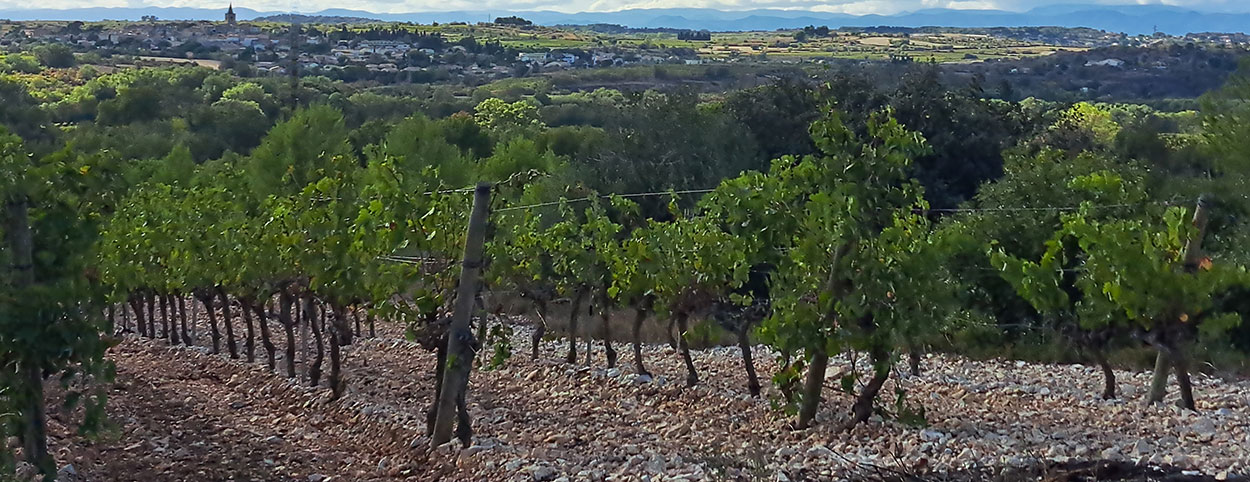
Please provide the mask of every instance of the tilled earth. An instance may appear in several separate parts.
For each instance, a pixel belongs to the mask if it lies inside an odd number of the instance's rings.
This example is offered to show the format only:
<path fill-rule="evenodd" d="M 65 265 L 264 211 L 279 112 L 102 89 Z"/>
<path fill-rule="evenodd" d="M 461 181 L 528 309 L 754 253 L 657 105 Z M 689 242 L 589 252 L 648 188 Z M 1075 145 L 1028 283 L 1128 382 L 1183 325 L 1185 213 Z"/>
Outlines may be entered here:
<path fill-rule="evenodd" d="M 109 353 L 118 373 L 108 392 L 111 429 L 89 438 L 75 434 L 69 421 L 76 416 L 56 409 L 57 391 L 50 393 L 51 446 L 62 468 L 62 480 L 103 481 L 626 480 L 1233 480 L 1250 473 L 1250 382 L 1195 376 L 1199 413 L 1141 405 L 1149 374 L 1119 371 L 1121 400 L 1099 400 L 1101 373 L 1087 367 L 970 360 L 945 356 L 926 356 L 919 378 L 896 373 L 883 392 L 883 402 L 892 409 L 896 387 L 906 390 L 908 404 L 924 406 L 927 426 L 919 427 L 877 418 L 847 434 L 834 432 L 852 400 L 837 390 L 838 379 L 828 379 L 825 405 L 812 429 L 794 431 L 786 414 L 772 405 L 779 396 L 766 379 L 775 369 L 772 354 L 758 347 L 755 360 L 766 386 L 762 399 L 748 396 L 738 348 L 714 348 L 695 352 L 701 384 L 684 388 L 685 370 L 677 353 L 667 345 L 646 345 L 643 356 L 655 379 L 634 375 L 632 350 L 619 343 L 620 367 L 606 370 L 601 343 L 590 365 L 563 363 L 566 341 L 544 341 L 540 359 L 529 357 L 528 327 L 517 324 L 511 342 L 516 353 L 500 368 L 473 372 L 469 398 L 476 433 L 471 447 L 463 450 L 446 446 L 431 452 L 423 433 L 433 385 L 433 354 L 401 338 L 397 328 L 384 326 L 378 338 L 361 338 L 344 350 L 347 392 L 341 400 L 330 400 L 329 390 L 283 377 L 281 330 L 275 330 L 279 354 L 277 373 L 268 371 L 258 342 L 256 364 L 211 354 L 203 347 L 171 347 L 165 342 L 129 336 Z M 831 376 L 851 367 L 843 357 L 831 363 Z"/>

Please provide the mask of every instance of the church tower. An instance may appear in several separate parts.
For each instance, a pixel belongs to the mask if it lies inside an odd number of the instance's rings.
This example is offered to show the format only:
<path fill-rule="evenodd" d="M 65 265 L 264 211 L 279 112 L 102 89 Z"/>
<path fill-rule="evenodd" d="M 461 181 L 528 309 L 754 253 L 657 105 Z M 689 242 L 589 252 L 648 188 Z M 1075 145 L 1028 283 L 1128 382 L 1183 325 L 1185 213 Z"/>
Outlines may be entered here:
<path fill-rule="evenodd" d="M 237 20 L 235 12 L 233 11 L 233 7 L 232 3 L 231 3 L 225 15 L 225 22 L 229 25 L 235 25 Z"/>

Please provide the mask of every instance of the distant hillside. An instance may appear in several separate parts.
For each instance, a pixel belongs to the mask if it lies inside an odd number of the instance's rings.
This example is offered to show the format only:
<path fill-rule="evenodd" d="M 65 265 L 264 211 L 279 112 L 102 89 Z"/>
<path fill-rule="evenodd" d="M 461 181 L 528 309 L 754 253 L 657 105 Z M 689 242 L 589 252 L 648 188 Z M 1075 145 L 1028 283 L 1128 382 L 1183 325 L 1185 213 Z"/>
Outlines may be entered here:
<path fill-rule="evenodd" d="M 1250 32 L 1250 6 L 1241 12 L 1214 12 L 1159 5 L 1104 6 L 1100 5 L 1059 5 L 1038 8 L 1028 11 L 930 9 L 892 15 L 855 15 L 795 10 L 762 9 L 735 11 L 695 8 L 634 9 L 611 12 L 566 13 L 550 11 L 465 11 L 398 13 L 382 14 L 358 10 L 331 9 L 299 15 L 312 22 L 319 18 L 331 23 L 361 19 L 403 22 L 482 22 L 501 16 L 520 16 L 541 25 L 574 25 L 613 24 L 636 28 L 706 29 L 717 31 L 769 30 L 795 28 L 811 25 L 826 25 L 832 27 L 871 27 L 878 26 L 911 27 L 941 26 L 948 27 L 1015 27 L 1038 26 L 1081 27 L 1133 34 L 1146 34 L 1156 31 L 1172 34 L 1203 32 Z M 150 14 L 162 19 L 197 19 L 220 20 L 225 12 L 221 9 L 144 7 L 140 8 L 100 8 L 66 9 L 0 9 L 0 17 L 15 20 L 137 20 Z M 284 12 L 260 12 L 244 8 L 235 8 L 240 20 L 278 18 Z"/>
<path fill-rule="evenodd" d="M 277 15 L 268 15 L 253 18 L 249 20 L 260 22 L 292 23 L 309 24 L 356 24 L 375 23 L 380 21 L 379 19 L 362 17 L 348 16 L 307 15 L 299 14 L 279 14 Z"/>
<path fill-rule="evenodd" d="M 19 9 L 11 8 L 0 8 L 0 17 L 11 20 L 79 20 L 83 21 L 124 20 L 137 21 L 146 16 L 153 16 L 165 20 L 220 20 L 224 18 L 225 9 L 212 9 L 180 7 L 94 7 L 63 9 L 40 8 L 34 9 Z M 251 19 L 263 15 L 274 15 L 282 12 L 272 12 L 262 13 L 246 8 L 236 7 L 234 9 L 239 19 Z"/>

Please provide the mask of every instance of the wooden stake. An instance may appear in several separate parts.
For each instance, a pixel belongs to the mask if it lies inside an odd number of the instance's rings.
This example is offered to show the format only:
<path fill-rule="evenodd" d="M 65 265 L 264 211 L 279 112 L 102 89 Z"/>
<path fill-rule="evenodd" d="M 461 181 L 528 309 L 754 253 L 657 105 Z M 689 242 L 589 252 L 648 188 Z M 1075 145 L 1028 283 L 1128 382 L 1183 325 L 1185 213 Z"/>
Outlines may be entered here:
<path fill-rule="evenodd" d="M 472 212 L 468 226 L 462 266 L 451 325 L 448 327 L 447 340 L 448 359 L 445 365 L 442 389 L 438 395 L 438 402 L 431 442 L 432 447 L 437 447 L 450 441 L 453 433 L 453 424 L 459 407 L 463 402 L 475 353 L 476 342 L 470 325 L 479 284 L 479 276 L 483 260 L 483 248 L 488 218 L 491 184 L 483 182 L 476 186 Z M 461 417 L 461 425 L 467 424 L 467 417 Z M 460 430 L 468 430 L 465 425 Z"/>
<path fill-rule="evenodd" d="M 22 439 L 25 459 L 44 473 L 48 474 L 55 470 L 55 463 L 51 458 L 47 450 L 46 417 L 45 413 L 42 368 L 33 360 L 22 360 L 18 365 L 20 372 L 19 377 L 25 377 L 25 393 L 21 393 Z M 19 293 L 35 284 L 33 260 L 33 237 L 29 219 L 29 200 L 23 193 L 9 198 L 6 203 L 7 224 L 5 228 L 11 250 L 11 286 Z M 35 324 L 39 320 L 28 320 Z"/>

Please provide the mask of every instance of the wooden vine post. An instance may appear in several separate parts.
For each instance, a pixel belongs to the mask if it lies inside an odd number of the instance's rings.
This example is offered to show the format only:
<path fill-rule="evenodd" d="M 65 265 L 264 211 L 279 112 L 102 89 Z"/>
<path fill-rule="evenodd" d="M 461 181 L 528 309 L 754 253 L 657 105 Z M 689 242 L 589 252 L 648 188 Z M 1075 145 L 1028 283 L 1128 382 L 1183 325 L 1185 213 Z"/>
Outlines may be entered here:
<path fill-rule="evenodd" d="M 1175 367 L 1182 392 L 1182 404 L 1193 410 L 1192 395 L 1189 388 L 1190 383 L 1184 359 L 1169 352 L 1172 347 L 1165 330 L 1158 342 L 1161 347 L 1158 351 L 1147 403 L 1149 405 L 1162 403 L 1166 393 L 1166 386 L 1170 368 Z M 1202 255 L 1201 248 L 1207 229 L 1208 219 L 1208 198 L 1204 196 L 1199 198 L 1195 210 L 1192 222 L 1195 228 L 1193 236 L 1186 244 L 1184 253 L 1183 268 L 1187 273 L 1193 273 L 1198 270 Z"/>
<path fill-rule="evenodd" d="M 46 430 L 42 369 L 33 358 L 19 362 L 20 377 L 24 377 L 24 391 L 21 395 L 22 404 L 20 408 L 23 421 L 22 441 L 26 460 L 46 472 L 55 469 L 54 463 L 49 456 L 47 449 Z M 11 250 L 11 283 L 13 288 L 19 292 L 28 289 L 35 284 L 33 260 L 33 240 L 29 217 L 29 198 L 23 193 L 17 193 L 6 200 L 5 213 L 7 222 L 5 228 Z"/>
<path fill-rule="evenodd" d="M 475 340 L 470 326 L 477 292 L 480 286 L 480 275 L 483 262 L 483 249 L 488 219 L 491 188 L 491 184 L 483 182 L 476 185 L 472 212 L 469 221 L 463 259 L 452 319 L 447 334 L 447 356 L 441 389 L 438 394 L 436 416 L 431 441 L 432 447 L 437 447 L 450 441 L 453 434 L 453 423 L 456 419 L 458 409 L 465 410 L 464 404 L 470 372 L 475 355 Z M 462 426 L 469 424 L 466 416 L 461 419 Z M 467 425 L 460 430 L 468 430 Z"/>

